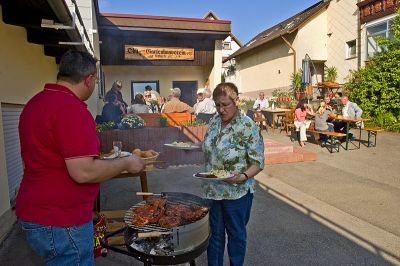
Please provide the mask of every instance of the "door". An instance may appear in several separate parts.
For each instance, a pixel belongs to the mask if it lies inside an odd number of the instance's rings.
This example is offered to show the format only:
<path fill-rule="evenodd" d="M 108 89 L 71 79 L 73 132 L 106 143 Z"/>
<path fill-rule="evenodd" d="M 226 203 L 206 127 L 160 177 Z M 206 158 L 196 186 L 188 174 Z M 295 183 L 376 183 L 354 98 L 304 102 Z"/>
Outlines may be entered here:
<path fill-rule="evenodd" d="M 21 156 L 20 151 L 20 145 L 18 127 L 20 115 L 23 109 L 24 105 L 5 104 L 1 104 L 2 117 L 3 121 L 3 127 L 4 139 L 6 162 L 6 168 L 8 179 L 9 193 L 9 197 L 12 204 L 15 200 L 16 190 L 19 186 L 22 179 L 23 173 L 23 165 Z"/>
<path fill-rule="evenodd" d="M 143 95 L 144 94 L 145 88 L 146 86 L 150 86 L 152 89 L 153 90 L 158 92 L 159 94 L 159 81 L 132 81 L 131 84 L 131 100 L 133 100 L 135 96 L 135 95 L 139 93 Z"/>
<path fill-rule="evenodd" d="M 191 106 L 192 106 L 196 103 L 197 97 L 198 82 L 196 81 L 173 81 L 173 88 L 179 88 L 181 91 L 181 95 L 180 100 L 186 103 Z"/>

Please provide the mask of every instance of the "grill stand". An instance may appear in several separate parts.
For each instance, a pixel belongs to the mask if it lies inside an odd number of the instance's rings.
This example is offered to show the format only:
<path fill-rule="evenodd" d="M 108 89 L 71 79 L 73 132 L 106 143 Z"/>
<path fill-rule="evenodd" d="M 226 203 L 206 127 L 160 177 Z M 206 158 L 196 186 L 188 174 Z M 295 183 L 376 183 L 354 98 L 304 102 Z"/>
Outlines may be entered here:
<path fill-rule="evenodd" d="M 189 262 L 191 266 L 196 266 L 195 259 L 199 256 L 206 250 L 208 246 L 208 242 L 209 238 L 203 243 L 191 251 L 187 252 L 183 254 L 167 256 L 156 256 L 148 254 L 143 253 L 134 249 L 127 243 L 125 243 L 127 250 L 122 249 L 105 243 L 108 238 L 118 235 L 125 232 L 129 228 L 125 227 L 105 235 L 103 239 L 101 239 L 101 246 L 108 249 L 113 251 L 119 253 L 132 257 L 142 262 L 143 262 L 144 266 L 159 265 L 173 265 L 185 263 Z M 108 254 L 104 254 L 105 257 Z"/>

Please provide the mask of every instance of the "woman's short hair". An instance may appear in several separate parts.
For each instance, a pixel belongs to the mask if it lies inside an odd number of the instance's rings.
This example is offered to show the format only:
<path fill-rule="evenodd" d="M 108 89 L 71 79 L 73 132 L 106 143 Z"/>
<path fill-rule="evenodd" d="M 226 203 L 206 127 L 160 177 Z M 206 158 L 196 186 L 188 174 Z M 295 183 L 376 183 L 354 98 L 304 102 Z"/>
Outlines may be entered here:
<path fill-rule="evenodd" d="M 238 97 L 239 93 L 238 94 L 238 89 L 235 84 L 228 82 L 224 83 L 221 83 L 217 85 L 213 92 L 213 99 L 216 99 L 221 96 L 227 96 L 233 100 L 234 102 L 237 97 Z"/>

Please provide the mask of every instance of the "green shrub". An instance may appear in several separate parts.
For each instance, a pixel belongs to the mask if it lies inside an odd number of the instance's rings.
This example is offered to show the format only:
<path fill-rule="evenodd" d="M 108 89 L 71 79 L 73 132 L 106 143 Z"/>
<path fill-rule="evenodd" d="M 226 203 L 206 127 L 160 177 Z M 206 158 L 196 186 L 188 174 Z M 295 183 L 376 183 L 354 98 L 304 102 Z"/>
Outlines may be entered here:
<path fill-rule="evenodd" d="M 367 66 L 357 71 L 352 71 L 350 81 L 346 86 L 345 90 L 349 95 L 351 100 L 358 103 L 363 110 L 365 116 L 373 117 L 373 122 L 390 129 L 394 129 L 398 128 L 398 119 L 400 116 L 400 30 L 400 9 L 399 9 L 393 23 L 392 31 L 394 32 L 394 39 L 390 40 L 389 39 L 377 38 L 378 44 L 386 48 L 372 58 Z"/>
<path fill-rule="evenodd" d="M 160 115 L 159 118 L 159 123 L 161 127 L 166 127 L 168 123 L 167 122 L 167 118 L 162 115 Z"/>
<path fill-rule="evenodd" d="M 115 123 L 112 121 L 108 121 L 110 122 L 107 122 L 99 124 L 96 125 L 96 132 L 100 133 L 101 132 L 109 130 L 111 130 L 115 127 Z"/>

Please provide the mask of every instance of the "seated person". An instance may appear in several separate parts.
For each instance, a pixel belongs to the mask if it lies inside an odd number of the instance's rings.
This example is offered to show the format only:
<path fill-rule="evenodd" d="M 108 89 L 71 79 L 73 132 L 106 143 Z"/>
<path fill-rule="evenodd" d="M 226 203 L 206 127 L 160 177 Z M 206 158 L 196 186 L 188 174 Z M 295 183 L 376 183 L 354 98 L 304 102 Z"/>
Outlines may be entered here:
<path fill-rule="evenodd" d="M 199 89 L 197 92 L 197 103 L 193 106 L 196 115 L 198 119 L 204 121 L 202 122 L 208 123 L 209 121 L 213 116 L 216 112 L 216 109 L 214 101 L 209 97 L 208 91 L 207 91 L 203 89 Z"/>
<path fill-rule="evenodd" d="M 264 98 L 264 92 L 260 92 L 259 94 L 259 98 L 257 98 L 253 106 L 253 109 L 256 110 L 265 109 L 269 107 L 269 103 L 267 99 L 268 98 Z"/>
<path fill-rule="evenodd" d="M 158 99 L 155 95 L 156 94 L 152 94 L 151 91 L 145 91 L 144 93 L 144 97 L 145 103 L 149 108 L 149 112 L 152 113 L 157 113 L 161 112 L 161 110 Z"/>
<path fill-rule="evenodd" d="M 259 95 L 259 96 L 254 103 L 253 108 L 253 110 L 260 110 L 265 109 L 269 107 L 269 103 L 267 99 L 264 95 L 264 92 L 260 92 Z M 263 120 L 263 125 L 266 129 L 267 126 L 266 119 L 264 115 L 265 114 L 258 115 L 260 114 L 253 114 L 253 119 L 257 116 L 259 116 L 260 117 L 256 120 L 260 119 Z M 259 124 L 259 122 L 256 123 Z"/>
<path fill-rule="evenodd" d="M 311 121 L 306 119 L 307 114 L 312 115 L 314 115 L 311 105 L 307 104 L 307 100 L 303 99 L 301 100 L 300 100 L 296 107 L 295 111 L 294 120 L 294 124 L 296 128 L 296 131 L 300 131 L 300 138 L 299 142 L 301 147 L 305 147 L 305 141 L 307 141 L 306 130 L 306 128 L 309 128 Z"/>
<path fill-rule="evenodd" d="M 325 101 L 320 103 L 320 106 L 315 116 L 315 129 L 321 131 L 326 131 L 333 132 L 334 130 L 333 123 L 329 122 L 327 122 L 329 118 L 329 117 L 332 113 Z M 320 136 L 321 146 L 324 147 L 328 138 L 328 136 L 323 134 L 320 134 Z"/>
<path fill-rule="evenodd" d="M 103 123 L 106 122 L 113 121 L 117 127 L 118 125 L 121 121 L 122 117 L 125 113 L 124 104 L 119 101 L 118 100 L 116 95 L 114 94 L 109 94 L 105 97 L 107 102 L 104 106 L 102 112 L 102 119 Z"/>
<path fill-rule="evenodd" d="M 344 95 L 341 98 L 341 102 L 343 106 L 342 111 L 342 116 L 346 118 L 353 118 L 360 119 L 363 111 L 362 110 L 356 103 L 349 101 L 348 96 Z M 346 122 L 337 121 L 335 123 L 334 121 L 334 126 L 335 132 L 338 132 L 346 134 Z M 352 138 L 352 134 L 350 132 L 349 134 L 349 138 Z M 362 123 L 356 126 L 363 127 Z"/>
<path fill-rule="evenodd" d="M 135 97 L 133 101 L 132 100 L 132 105 L 128 107 L 128 113 L 149 113 L 150 111 L 150 109 L 148 105 L 146 105 L 146 103 L 142 94 L 138 93 Z"/>
<path fill-rule="evenodd" d="M 185 103 L 179 100 L 179 99 L 181 95 L 181 90 L 178 88 L 174 88 L 172 91 L 172 95 L 171 100 L 165 103 L 163 113 L 184 113 L 182 112 L 194 113 L 194 108 Z"/>

